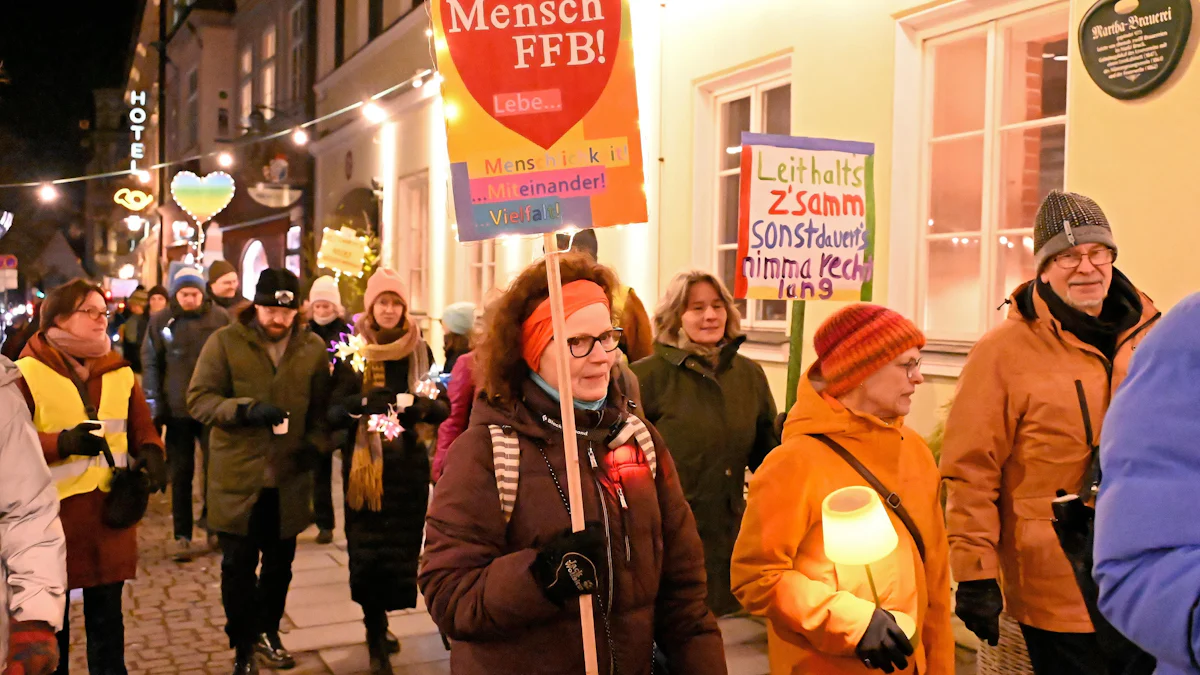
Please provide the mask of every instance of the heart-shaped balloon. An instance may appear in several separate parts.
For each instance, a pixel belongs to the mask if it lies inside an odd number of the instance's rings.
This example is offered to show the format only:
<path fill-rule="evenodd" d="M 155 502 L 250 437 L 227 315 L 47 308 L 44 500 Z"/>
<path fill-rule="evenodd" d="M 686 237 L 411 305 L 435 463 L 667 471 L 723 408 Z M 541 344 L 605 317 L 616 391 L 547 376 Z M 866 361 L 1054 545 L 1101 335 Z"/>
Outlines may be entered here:
<path fill-rule="evenodd" d="M 467 90 L 483 109 L 503 125 L 547 150 L 590 111 L 607 85 L 614 68 L 622 30 L 622 0 L 588 0 L 584 2 L 542 1 L 535 16 L 529 0 L 497 0 L 484 4 L 453 0 L 437 0 L 449 53 Z"/>
<path fill-rule="evenodd" d="M 202 225 L 226 208 L 234 196 L 235 186 L 233 177 L 227 173 L 219 171 L 200 177 L 189 171 L 182 171 L 174 175 L 171 184 L 171 191 L 175 202 L 189 214 L 198 225 Z"/>

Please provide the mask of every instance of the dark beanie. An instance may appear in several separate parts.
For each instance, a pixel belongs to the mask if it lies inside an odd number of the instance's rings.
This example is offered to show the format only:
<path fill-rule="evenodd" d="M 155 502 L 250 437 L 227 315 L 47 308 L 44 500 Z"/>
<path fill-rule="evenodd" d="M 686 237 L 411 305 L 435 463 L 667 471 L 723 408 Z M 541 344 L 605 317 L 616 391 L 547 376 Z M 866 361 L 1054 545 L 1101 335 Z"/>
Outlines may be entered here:
<path fill-rule="evenodd" d="M 156 285 L 150 289 L 147 295 L 147 301 L 151 296 L 158 295 L 162 296 L 165 299 L 169 301 L 170 297 L 166 288 L 161 285 Z"/>
<path fill-rule="evenodd" d="M 1099 243 L 1117 251 L 1109 222 L 1100 207 L 1091 198 L 1075 193 L 1052 190 L 1043 201 L 1036 215 L 1034 237 L 1034 248 L 1036 268 L 1040 274 L 1047 262 L 1062 252 L 1079 245 L 1090 243 Z"/>
<path fill-rule="evenodd" d="M 266 307 L 280 307 L 294 309 L 298 309 L 300 305 L 299 280 L 290 270 L 278 268 L 269 268 L 262 271 L 257 282 L 254 304 Z"/>
<path fill-rule="evenodd" d="M 224 260 L 216 260 L 208 267 L 208 279 L 210 283 L 213 282 L 230 273 L 236 273 L 236 268 L 231 264 Z"/>

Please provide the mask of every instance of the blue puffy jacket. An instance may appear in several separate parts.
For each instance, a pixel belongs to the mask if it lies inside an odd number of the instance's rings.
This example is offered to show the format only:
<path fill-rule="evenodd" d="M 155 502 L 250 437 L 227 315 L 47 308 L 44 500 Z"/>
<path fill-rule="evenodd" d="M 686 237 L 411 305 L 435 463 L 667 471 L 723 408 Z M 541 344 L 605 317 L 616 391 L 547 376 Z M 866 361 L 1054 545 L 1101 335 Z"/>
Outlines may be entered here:
<path fill-rule="evenodd" d="M 1132 361 L 1129 374 L 1111 404 L 1104 423 L 1101 446 L 1102 484 L 1098 500 L 1095 530 L 1095 576 L 1100 588 L 1099 606 L 1103 614 L 1124 634 L 1159 660 L 1157 675 L 1200 673 L 1200 516 L 1200 368 L 1200 293 L 1175 306 L 1141 344 Z"/>

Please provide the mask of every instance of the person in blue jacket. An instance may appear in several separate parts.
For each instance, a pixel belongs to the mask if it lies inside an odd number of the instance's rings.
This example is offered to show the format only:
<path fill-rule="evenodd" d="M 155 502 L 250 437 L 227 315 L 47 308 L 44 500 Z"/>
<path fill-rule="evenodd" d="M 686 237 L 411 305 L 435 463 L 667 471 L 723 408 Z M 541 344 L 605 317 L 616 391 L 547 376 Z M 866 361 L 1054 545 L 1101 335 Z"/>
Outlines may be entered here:
<path fill-rule="evenodd" d="M 1196 496 L 1200 486 L 1200 294 L 1194 294 L 1175 307 L 1142 343 L 1132 361 L 1128 377 L 1114 399 L 1105 419 L 1100 452 L 1103 479 L 1097 501 L 1094 576 L 1099 586 L 1099 608 L 1117 629 L 1159 660 L 1156 675 L 1200 673 L 1200 527 Z"/>

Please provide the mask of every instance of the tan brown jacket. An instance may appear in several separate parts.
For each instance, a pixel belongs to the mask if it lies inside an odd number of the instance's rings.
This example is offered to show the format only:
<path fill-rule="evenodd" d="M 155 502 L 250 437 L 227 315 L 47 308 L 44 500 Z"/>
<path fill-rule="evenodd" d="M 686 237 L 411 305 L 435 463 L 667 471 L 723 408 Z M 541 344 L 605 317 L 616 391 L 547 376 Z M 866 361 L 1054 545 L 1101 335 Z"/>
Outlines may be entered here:
<path fill-rule="evenodd" d="M 961 375 L 956 396 L 947 422 L 940 468 L 948 489 L 947 518 L 952 573 L 957 582 L 1000 578 L 1008 613 L 1022 624 L 1054 632 L 1092 632 L 1092 625 L 1070 566 L 1053 531 L 1051 503 L 1059 489 L 1077 492 L 1092 461 L 1076 381 L 1082 385 L 1096 445 L 1113 391 L 1124 379 L 1133 351 L 1159 315 L 1150 298 L 1138 292 L 1144 310 L 1137 325 L 1119 336 L 1116 356 L 1112 363 L 1097 350 L 1065 330 L 1029 282 L 1013 292 L 1007 320 L 986 334 L 971 351 Z"/>

